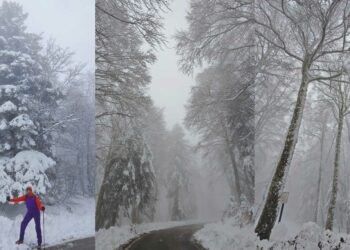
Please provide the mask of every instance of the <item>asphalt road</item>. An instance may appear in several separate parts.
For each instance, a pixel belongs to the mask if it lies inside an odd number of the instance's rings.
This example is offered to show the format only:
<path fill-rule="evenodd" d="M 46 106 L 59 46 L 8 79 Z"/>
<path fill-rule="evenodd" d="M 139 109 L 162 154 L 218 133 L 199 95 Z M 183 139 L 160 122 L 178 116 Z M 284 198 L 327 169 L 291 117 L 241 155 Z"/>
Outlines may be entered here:
<path fill-rule="evenodd" d="M 67 250 L 65 249 L 74 250 L 95 250 L 95 238 L 93 237 L 89 238 L 88 238 L 72 241 L 68 242 L 63 244 L 57 245 L 50 247 L 46 247 L 45 250 Z"/>
<path fill-rule="evenodd" d="M 124 250 L 204 250 L 198 244 L 193 243 L 191 239 L 194 233 L 202 227 L 202 225 L 189 225 L 187 226 L 183 226 L 167 229 L 155 231 L 150 232 L 139 238 L 130 243 L 128 246 L 124 247 Z"/>

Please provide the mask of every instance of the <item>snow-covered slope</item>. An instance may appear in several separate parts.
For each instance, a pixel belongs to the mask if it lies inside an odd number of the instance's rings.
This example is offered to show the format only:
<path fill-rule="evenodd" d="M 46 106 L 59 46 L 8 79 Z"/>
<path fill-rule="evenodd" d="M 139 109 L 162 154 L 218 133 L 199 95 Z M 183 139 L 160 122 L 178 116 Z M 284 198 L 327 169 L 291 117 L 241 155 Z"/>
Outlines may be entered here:
<path fill-rule="evenodd" d="M 84 198 L 78 197 L 69 202 L 69 207 L 61 205 L 57 206 L 47 206 L 45 214 L 45 239 L 47 244 L 53 244 L 70 239 L 75 239 L 88 237 L 94 235 L 95 219 L 94 220 L 95 210 L 95 200 L 92 198 Z M 28 249 L 28 246 L 24 245 L 19 247 L 14 244 L 17 239 L 18 241 L 20 226 L 23 216 L 19 215 L 13 220 L 3 216 L 0 216 L 0 250 Z M 28 226 L 26 231 L 25 240 L 25 244 L 36 244 L 36 237 L 34 221 L 31 221 Z"/>

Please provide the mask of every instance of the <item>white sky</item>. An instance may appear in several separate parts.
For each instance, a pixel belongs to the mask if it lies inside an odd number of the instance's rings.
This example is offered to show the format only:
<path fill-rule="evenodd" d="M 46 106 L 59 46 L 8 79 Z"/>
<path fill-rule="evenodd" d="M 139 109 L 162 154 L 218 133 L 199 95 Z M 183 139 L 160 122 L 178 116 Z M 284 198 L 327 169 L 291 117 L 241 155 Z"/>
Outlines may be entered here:
<path fill-rule="evenodd" d="M 54 38 L 61 47 L 68 48 L 75 53 L 75 61 L 87 64 L 87 69 L 94 70 L 95 35 L 95 13 L 94 0 L 11 0 L 20 3 L 23 7 L 24 12 L 28 13 L 28 17 L 27 21 L 28 31 L 36 33 L 43 33 L 43 39 Z M 1 4 L 4 0 L 0 0 Z"/>
<path fill-rule="evenodd" d="M 177 123 L 182 124 L 185 114 L 185 110 L 184 106 L 189 98 L 191 86 L 194 84 L 194 79 L 180 72 L 177 65 L 178 57 L 176 54 L 175 47 L 176 42 L 173 38 L 177 30 L 185 29 L 187 26 L 185 17 L 186 13 L 189 9 L 190 0 L 174 0 L 170 7 L 172 11 L 165 14 L 165 33 L 168 39 L 168 46 L 157 52 L 157 61 L 151 68 L 152 82 L 150 88 L 150 93 L 156 105 L 164 109 L 165 119 L 169 128 L 170 128 Z"/>

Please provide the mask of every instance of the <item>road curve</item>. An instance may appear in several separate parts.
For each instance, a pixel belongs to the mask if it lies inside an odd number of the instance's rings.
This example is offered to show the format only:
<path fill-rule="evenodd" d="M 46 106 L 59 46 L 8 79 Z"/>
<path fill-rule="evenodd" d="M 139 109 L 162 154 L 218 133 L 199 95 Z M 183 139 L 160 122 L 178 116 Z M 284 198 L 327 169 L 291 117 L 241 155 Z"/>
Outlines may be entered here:
<path fill-rule="evenodd" d="M 205 250 L 197 244 L 192 241 L 192 237 L 194 233 L 200 229 L 204 225 L 188 225 L 186 226 L 182 226 L 161 230 L 153 231 L 144 235 L 137 239 L 136 239 L 129 244 L 122 249 L 124 250 Z"/>

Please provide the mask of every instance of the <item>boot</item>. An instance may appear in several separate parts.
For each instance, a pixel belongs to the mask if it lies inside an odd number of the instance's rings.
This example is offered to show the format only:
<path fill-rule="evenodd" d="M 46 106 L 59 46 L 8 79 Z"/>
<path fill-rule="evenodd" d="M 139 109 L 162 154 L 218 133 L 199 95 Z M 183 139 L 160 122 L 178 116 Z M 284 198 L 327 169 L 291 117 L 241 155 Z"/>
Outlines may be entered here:
<path fill-rule="evenodd" d="M 18 240 L 17 239 L 16 244 L 21 245 L 19 244 L 23 244 L 23 241 L 22 240 Z"/>

